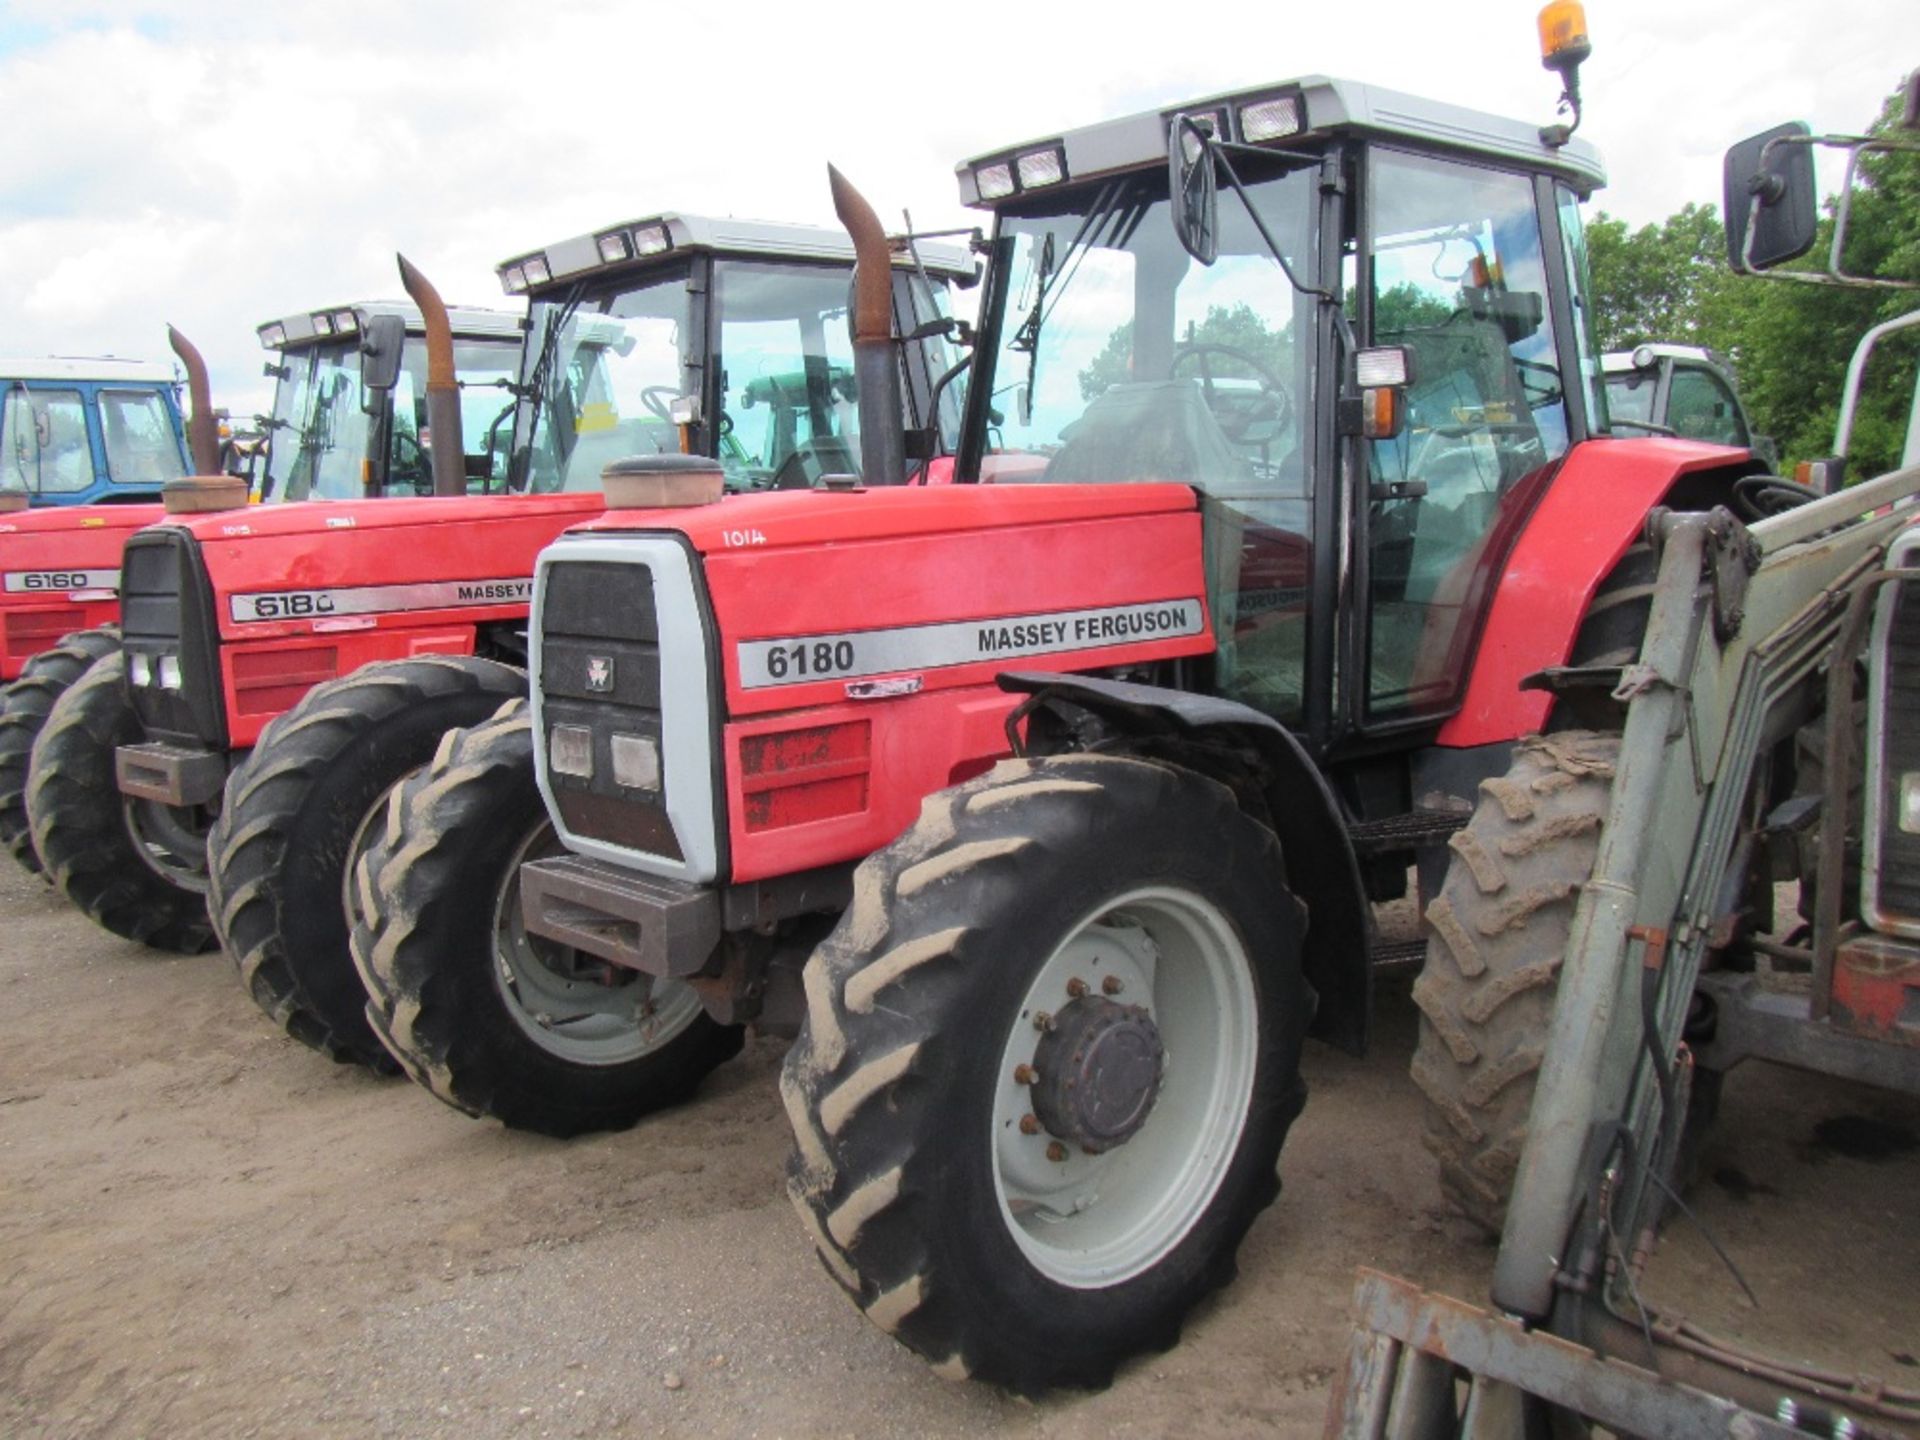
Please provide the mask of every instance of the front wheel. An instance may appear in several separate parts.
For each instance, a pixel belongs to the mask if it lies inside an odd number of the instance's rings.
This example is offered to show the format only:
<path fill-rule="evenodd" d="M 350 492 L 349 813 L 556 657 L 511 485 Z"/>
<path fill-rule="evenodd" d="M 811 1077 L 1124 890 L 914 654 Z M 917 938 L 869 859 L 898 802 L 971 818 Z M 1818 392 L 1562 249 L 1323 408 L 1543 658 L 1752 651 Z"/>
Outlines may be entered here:
<path fill-rule="evenodd" d="M 782 1092 L 796 1136 L 788 1189 L 827 1266 L 870 1318 L 943 1369 L 1032 1393 L 1059 1386 L 1103 1386 L 1128 1356 L 1174 1344 L 1187 1311 L 1234 1275 L 1236 1250 L 1256 1215 L 1278 1195 L 1277 1155 L 1304 1098 L 1298 1058 L 1314 999 L 1300 972 L 1301 909 L 1288 891 L 1276 838 L 1238 809 L 1228 789 L 1189 772 L 1129 759 L 1079 756 L 1013 763 L 928 801 L 915 828 L 859 867 L 852 907 L 806 968 L 808 1019 L 782 1071 Z"/>
<path fill-rule="evenodd" d="M 454 1108 L 557 1137 L 629 1127 L 646 1114 L 688 1099 L 708 1073 L 741 1050 L 743 1031 L 708 1018 L 696 992 L 683 982 L 653 978 L 524 932 L 517 875 L 522 861 L 560 850 L 537 787 L 528 706 L 517 700 L 485 723 L 448 737 L 433 764 L 400 786 L 357 869 L 353 956 L 368 995 L 367 1020 L 410 1075 Z"/>
<path fill-rule="evenodd" d="M 143 740 L 144 732 L 126 691 L 124 654 L 116 650 L 96 660 L 54 704 L 32 749 L 25 800 L 34 845 L 52 880 L 72 902 L 110 932 L 161 949 L 190 954 L 208 949 L 215 942 L 205 898 L 205 838 L 212 819 L 207 807 L 174 807 L 121 795 L 115 772 L 115 749 Z"/>
<path fill-rule="evenodd" d="M 44 870 L 34 849 L 25 802 L 31 748 L 57 699 L 97 660 L 120 649 L 119 629 L 110 626 L 68 634 L 55 646 L 28 659 L 19 677 L 0 691 L 0 842 L 29 873 L 41 874 Z"/>
<path fill-rule="evenodd" d="M 433 655 L 371 664 L 309 690 L 294 707 L 273 719 L 228 781 L 225 810 L 212 835 L 210 872 L 212 911 L 221 936 L 255 1002 L 291 1035 L 331 1058 L 393 1073 L 393 1060 L 365 1023 L 366 994 L 349 955 L 352 867 L 384 813 L 387 795 L 401 780 L 429 763 L 446 733 L 488 718 L 504 701 L 525 694 L 525 676 L 509 666 L 473 656 Z"/>

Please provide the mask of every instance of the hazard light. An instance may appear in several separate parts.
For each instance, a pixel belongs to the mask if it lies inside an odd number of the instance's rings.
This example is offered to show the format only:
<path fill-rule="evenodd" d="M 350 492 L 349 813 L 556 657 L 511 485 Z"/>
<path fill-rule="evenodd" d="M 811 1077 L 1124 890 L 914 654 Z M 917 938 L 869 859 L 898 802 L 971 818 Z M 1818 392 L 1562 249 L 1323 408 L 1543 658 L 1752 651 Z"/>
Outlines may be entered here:
<path fill-rule="evenodd" d="M 632 253 L 631 244 L 626 234 L 617 231 L 596 237 L 596 247 L 602 261 L 609 264 L 616 264 L 631 258 Z"/>
<path fill-rule="evenodd" d="M 1017 158 L 1016 169 L 1021 189 L 1029 189 L 1058 183 L 1067 176 L 1064 152 L 1055 146 L 1043 150 L 1026 153 Z"/>
<path fill-rule="evenodd" d="M 545 255 L 535 255 L 522 262 L 522 270 L 528 287 L 543 285 L 551 281 L 551 273 Z"/>
<path fill-rule="evenodd" d="M 500 274 L 504 290 L 509 294 L 517 295 L 526 292 L 527 284 L 524 269 L 517 263 L 501 267 Z"/>
<path fill-rule="evenodd" d="M 976 167 L 974 177 L 976 189 L 982 200 L 997 200 L 1011 195 L 1016 189 L 1012 163 L 1004 160 Z"/>
<path fill-rule="evenodd" d="M 257 333 L 264 349 L 277 350 L 283 348 L 285 341 L 285 332 L 283 324 L 273 323 L 259 327 Z"/>
<path fill-rule="evenodd" d="M 1583 6 L 1575 0 L 1553 0 L 1538 13 L 1538 27 L 1543 67 L 1565 75 L 1591 56 L 1591 48 Z"/>

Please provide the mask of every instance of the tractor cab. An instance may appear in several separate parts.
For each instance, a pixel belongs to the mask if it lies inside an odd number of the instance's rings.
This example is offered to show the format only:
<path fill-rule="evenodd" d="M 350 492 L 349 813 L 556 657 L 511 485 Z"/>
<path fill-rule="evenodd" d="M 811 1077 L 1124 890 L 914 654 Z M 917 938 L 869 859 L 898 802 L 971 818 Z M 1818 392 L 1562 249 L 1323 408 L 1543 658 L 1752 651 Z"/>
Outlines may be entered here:
<path fill-rule="evenodd" d="M 258 327 L 261 344 L 272 356 L 265 373 L 276 380 L 273 414 L 267 419 L 268 451 L 256 498 L 265 503 L 310 500 L 353 500 L 434 494 L 426 397 L 427 347 L 419 309 L 405 302 L 371 302 L 289 316 Z M 521 342 L 520 316 L 476 307 L 450 310 L 469 489 L 478 491 L 505 481 L 504 433 L 513 412 L 512 384 Z"/>
<path fill-rule="evenodd" d="M 1253 705 L 1325 745 L 1337 736 L 1430 724 L 1459 706 L 1470 648 L 1493 592 L 1489 582 L 1568 448 L 1606 425 L 1587 308 L 1579 203 L 1605 180 L 1597 154 L 1580 142 L 1549 144 L 1534 126 L 1340 80 L 1309 78 L 1111 121 L 979 158 L 958 168 L 962 201 L 994 212 L 992 265 L 956 478 L 997 484 L 1181 481 L 1201 492 L 1217 653 L 1208 688 Z"/>
<path fill-rule="evenodd" d="M 574 238 L 500 266 L 503 286 L 529 301 L 528 339 L 520 375 L 510 471 L 512 487 L 537 492 L 596 489 L 607 463 L 636 456 L 688 454 L 718 459 L 731 491 L 804 488 L 861 471 L 853 343 L 848 320 L 854 249 L 843 231 L 673 213 Z M 950 451 L 959 420 L 958 397 L 940 383 L 951 367 L 942 325 L 952 310 L 950 290 L 974 283 L 974 262 L 956 247 L 916 244 L 897 250 L 891 279 L 896 335 L 930 332 L 900 351 L 907 428 L 918 435 L 917 460 Z"/>
<path fill-rule="evenodd" d="M 163 485 L 186 474 L 187 459 L 176 372 L 167 365 L 114 358 L 50 358 L 0 361 L 0 496 L 22 496 L 33 506 L 157 500 Z"/>

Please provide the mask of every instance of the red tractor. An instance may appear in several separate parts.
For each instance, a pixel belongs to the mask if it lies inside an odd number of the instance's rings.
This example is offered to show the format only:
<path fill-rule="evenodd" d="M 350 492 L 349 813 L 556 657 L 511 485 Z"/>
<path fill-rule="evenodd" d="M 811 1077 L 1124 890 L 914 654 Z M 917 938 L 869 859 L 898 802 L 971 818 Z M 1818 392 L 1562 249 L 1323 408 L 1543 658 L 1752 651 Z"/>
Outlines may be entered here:
<path fill-rule="evenodd" d="M 55 701 L 95 661 L 119 649 L 121 555 L 130 533 L 166 518 L 168 511 L 155 490 L 153 503 L 114 503 L 9 514 L 0 519 L 0 678 L 11 682 L 0 696 L 0 839 L 26 869 L 39 872 L 24 802 L 30 749 Z M 417 375 L 421 368 L 423 332 L 418 311 L 409 305 L 376 302 L 297 315 L 260 326 L 259 336 L 270 357 L 266 372 L 276 380 L 274 415 L 260 418 L 269 436 L 294 426 L 306 433 L 324 395 L 343 395 L 366 365 Z M 360 394 L 356 436 L 343 432 L 331 453 L 325 484 L 338 485 L 349 473 L 365 476 L 369 490 L 383 494 L 390 484 L 408 484 L 419 459 L 398 437 L 411 433 L 410 418 L 395 426 L 390 389 L 365 389 Z M 171 328 L 168 337 L 187 374 L 193 412 L 186 428 L 193 468 L 203 478 L 220 474 L 220 440 L 204 360 L 187 338 Z M 518 352 L 514 318 L 494 311 L 455 311 L 464 359 L 485 369 L 490 354 Z M 272 504 L 305 496 L 311 482 L 286 483 L 299 460 L 290 441 L 279 447 L 281 475 L 261 482 L 259 499 Z M 391 353 L 383 354 L 372 336 L 383 332 Z"/>
<path fill-rule="evenodd" d="M 1604 174 L 1568 126 L 1538 127 L 1342 81 L 1308 77 L 1146 113 L 992 152 L 959 168 L 962 198 L 995 216 L 953 484 L 608 513 L 545 551 L 534 588 L 532 711 L 453 738 L 401 795 L 361 868 L 356 952 L 383 1032 L 414 1073 L 457 1106 L 560 1133 L 640 1109 L 680 1097 L 736 1046 L 742 1023 L 798 1034 L 781 1081 L 796 1140 L 788 1188 L 828 1270 L 871 1318 L 944 1369 L 1025 1390 L 1104 1383 L 1127 1355 L 1171 1344 L 1188 1309 L 1231 1277 L 1239 1240 L 1276 1193 L 1279 1149 L 1303 1102 L 1302 1041 L 1364 1046 L 1373 963 L 1418 958 L 1423 946 L 1376 947 L 1368 902 L 1401 894 L 1411 865 L 1436 873 L 1483 780 L 1505 774 L 1517 740 L 1549 723 L 1557 697 L 1521 683 L 1544 668 L 1607 662 L 1644 625 L 1647 514 L 1738 498 L 1758 462 L 1740 449 L 1610 435 L 1591 326 L 1579 206 Z M 860 342 L 883 373 L 890 337 L 877 306 Z M 548 816 L 567 854 L 532 860 Z M 530 764 L 548 815 L 526 806 Z"/>
<path fill-rule="evenodd" d="M 534 554 L 562 528 L 602 509 L 602 468 L 638 454 L 656 469 L 721 464 L 739 488 L 802 486 L 854 468 L 852 351 L 843 331 L 853 247 L 836 231 L 667 215 L 572 239 L 500 267 L 506 290 L 530 297 L 530 318 L 513 324 L 517 360 L 496 355 L 497 380 L 450 380 L 462 348 L 417 274 L 408 280 L 428 319 L 423 412 L 395 403 L 386 499 L 337 457 L 363 413 L 350 377 L 314 384 L 314 410 L 277 435 L 266 486 L 330 503 L 176 518 L 131 540 L 126 553 L 126 656 L 101 662 L 57 706 L 35 751 L 28 803 L 40 852 L 68 894 L 115 932 L 188 951 L 222 939 L 257 1001 L 295 1036 L 338 1058 L 393 1065 L 363 1020 L 366 998 L 348 955 L 344 873 L 391 785 L 430 759 L 444 731 L 476 723 L 527 689 L 522 668 Z M 927 271 L 902 261 L 898 299 L 906 324 L 943 323 Z M 404 398 L 411 379 L 404 369 L 367 383 Z M 971 278 L 972 261 L 949 250 L 941 276 Z M 934 382 L 916 348 L 912 383 L 931 401 Z"/>

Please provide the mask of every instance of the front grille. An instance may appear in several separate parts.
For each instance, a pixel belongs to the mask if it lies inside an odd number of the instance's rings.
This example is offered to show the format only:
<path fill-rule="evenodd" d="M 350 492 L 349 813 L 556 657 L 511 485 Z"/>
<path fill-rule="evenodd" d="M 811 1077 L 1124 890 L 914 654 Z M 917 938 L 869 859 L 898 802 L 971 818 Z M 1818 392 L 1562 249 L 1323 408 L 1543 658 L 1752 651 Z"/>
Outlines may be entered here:
<path fill-rule="evenodd" d="M 150 738 L 225 750 L 228 734 L 220 684 L 218 636 L 212 590 L 195 538 L 183 531 L 161 526 L 129 537 L 124 553 L 121 582 L 121 626 L 128 656 L 145 655 L 156 669 L 162 655 L 177 655 L 183 676 L 180 690 L 168 690 L 155 683 L 130 686 L 134 708 Z"/>
<path fill-rule="evenodd" d="M 587 780 L 546 770 L 564 828 L 571 834 L 678 861 L 685 858 L 665 808 L 665 776 L 658 791 L 648 792 L 619 785 L 613 776 L 612 737 L 617 734 L 647 737 L 664 755 L 659 634 L 652 572 L 646 564 L 597 561 L 557 562 L 546 568 L 541 605 L 540 683 L 543 721 L 549 735 L 559 725 L 586 727 L 592 734 L 592 776 Z"/>

